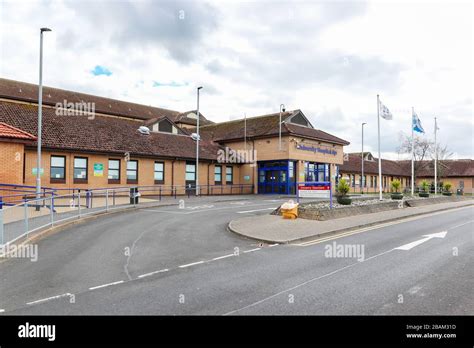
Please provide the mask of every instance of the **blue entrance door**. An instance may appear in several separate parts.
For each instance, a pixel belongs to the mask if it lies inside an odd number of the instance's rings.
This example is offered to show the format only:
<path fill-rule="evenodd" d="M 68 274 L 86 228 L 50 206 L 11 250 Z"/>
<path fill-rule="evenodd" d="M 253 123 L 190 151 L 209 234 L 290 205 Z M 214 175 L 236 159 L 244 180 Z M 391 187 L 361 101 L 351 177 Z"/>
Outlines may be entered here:
<path fill-rule="evenodd" d="M 290 193 L 289 191 L 288 174 L 288 161 L 282 161 L 280 162 L 263 162 L 259 164 L 259 181 L 258 192 L 268 194 L 286 194 Z"/>

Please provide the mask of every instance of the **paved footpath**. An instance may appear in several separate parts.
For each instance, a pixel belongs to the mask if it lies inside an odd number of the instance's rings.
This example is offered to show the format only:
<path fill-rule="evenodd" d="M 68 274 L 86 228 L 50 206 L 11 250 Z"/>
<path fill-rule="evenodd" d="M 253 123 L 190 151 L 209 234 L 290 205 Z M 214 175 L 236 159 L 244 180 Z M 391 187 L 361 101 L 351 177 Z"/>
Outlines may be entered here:
<path fill-rule="evenodd" d="M 474 205 L 474 200 L 470 199 L 461 201 L 428 205 L 416 207 L 412 207 L 367 214 L 353 216 L 342 218 L 323 221 L 304 219 L 289 220 L 277 215 L 264 215 L 247 217 L 233 220 L 229 223 L 228 228 L 233 232 L 249 238 L 261 241 L 275 243 L 291 243 L 316 238 L 359 228 L 371 226 L 385 222 L 389 222 L 413 216 Z"/>

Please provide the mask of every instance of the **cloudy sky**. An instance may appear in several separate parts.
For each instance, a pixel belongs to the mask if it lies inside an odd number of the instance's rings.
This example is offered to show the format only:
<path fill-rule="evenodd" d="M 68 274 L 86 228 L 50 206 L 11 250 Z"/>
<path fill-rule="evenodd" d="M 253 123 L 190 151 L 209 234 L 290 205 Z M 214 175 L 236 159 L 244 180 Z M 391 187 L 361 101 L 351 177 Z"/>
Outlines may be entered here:
<path fill-rule="evenodd" d="M 377 152 L 376 94 L 380 94 L 382 101 L 394 115 L 393 121 L 382 120 L 382 156 L 396 159 L 406 157 L 397 155 L 400 132 L 410 133 L 411 107 L 417 112 L 429 138 L 433 138 L 434 116 L 438 117 L 440 142 L 448 146 L 458 158 L 473 158 L 473 6 L 471 1 L 422 2 L 350 1 L 168 1 L 0 1 L 0 76 L 33 83 L 38 81 L 39 27 L 49 27 L 54 31 L 45 35 L 44 58 L 44 81 L 46 85 L 182 111 L 196 108 L 196 86 L 202 85 L 201 111 L 211 120 L 220 121 L 275 112 L 283 102 L 288 109 L 301 109 L 315 127 L 351 141 L 348 151 L 361 151 L 361 122 L 366 122 L 365 150 Z"/>

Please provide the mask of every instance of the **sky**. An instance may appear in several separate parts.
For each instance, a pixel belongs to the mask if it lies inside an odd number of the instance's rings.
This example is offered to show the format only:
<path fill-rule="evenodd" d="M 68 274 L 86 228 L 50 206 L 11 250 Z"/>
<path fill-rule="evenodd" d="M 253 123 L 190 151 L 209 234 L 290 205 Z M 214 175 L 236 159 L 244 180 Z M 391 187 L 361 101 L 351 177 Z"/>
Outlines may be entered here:
<path fill-rule="evenodd" d="M 420 2 L 352 1 L 116 1 L 0 1 L 0 77 L 38 84 L 39 27 L 49 27 L 53 31 L 44 34 L 44 85 L 181 111 L 196 109 L 196 87 L 201 86 L 200 110 L 207 118 L 216 122 L 277 112 L 283 102 L 287 110 L 301 109 L 315 127 L 350 141 L 346 152 L 361 151 L 361 123 L 365 122 L 364 150 L 377 155 L 377 94 L 393 115 L 393 121 L 380 120 L 382 158 L 403 159 L 410 157 L 397 151 L 402 133 L 410 134 L 412 106 L 420 119 L 427 139 L 434 139 L 434 117 L 438 118 L 438 141 L 454 153 L 453 158 L 473 158 L 473 27 L 474 7 L 471 1 L 426 1 Z"/>

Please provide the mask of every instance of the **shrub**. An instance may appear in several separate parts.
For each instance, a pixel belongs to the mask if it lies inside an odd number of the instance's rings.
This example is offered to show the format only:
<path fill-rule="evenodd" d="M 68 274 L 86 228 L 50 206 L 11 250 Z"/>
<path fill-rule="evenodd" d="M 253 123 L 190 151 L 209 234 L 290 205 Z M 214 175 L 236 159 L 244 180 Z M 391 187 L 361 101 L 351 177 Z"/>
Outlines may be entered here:
<path fill-rule="evenodd" d="M 399 190 L 401 186 L 401 182 L 399 180 L 395 180 L 391 182 L 391 187 L 393 192 L 394 191 L 395 193 L 399 193 Z"/>
<path fill-rule="evenodd" d="M 421 187 L 423 192 L 428 192 L 430 185 L 430 184 L 427 180 L 423 180 L 421 183 Z"/>
<path fill-rule="evenodd" d="M 340 196 L 346 196 L 349 191 L 350 191 L 350 187 L 346 180 L 345 179 L 341 179 L 338 183 L 337 188 L 337 192 L 338 192 Z"/>
<path fill-rule="evenodd" d="M 450 183 L 445 183 L 443 186 L 444 191 L 447 192 L 451 192 L 452 184 Z"/>

